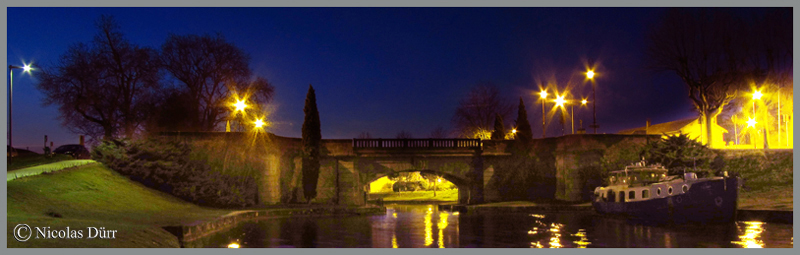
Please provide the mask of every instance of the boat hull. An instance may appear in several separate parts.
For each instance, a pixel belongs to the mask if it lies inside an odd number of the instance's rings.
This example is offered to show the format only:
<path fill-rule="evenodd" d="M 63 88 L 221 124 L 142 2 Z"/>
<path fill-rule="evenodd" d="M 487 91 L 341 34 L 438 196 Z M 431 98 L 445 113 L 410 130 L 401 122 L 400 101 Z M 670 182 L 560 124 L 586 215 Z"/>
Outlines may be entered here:
<path fill-rule="evenodd" d="M 595 198 L 592 204 L 598 213 L 606 215 L 615 215 L 638 220 L 659 222 L 680 223 L 694 222 L 699 223 L 721 223 L 735 221 L 736 217 L 738 192 L 741 179 L 737 177 L 728 177 L 715 179 L 699 180 L 691 184 L 693 188 L 684 193 L 641 201 L 611 202 Z"/>

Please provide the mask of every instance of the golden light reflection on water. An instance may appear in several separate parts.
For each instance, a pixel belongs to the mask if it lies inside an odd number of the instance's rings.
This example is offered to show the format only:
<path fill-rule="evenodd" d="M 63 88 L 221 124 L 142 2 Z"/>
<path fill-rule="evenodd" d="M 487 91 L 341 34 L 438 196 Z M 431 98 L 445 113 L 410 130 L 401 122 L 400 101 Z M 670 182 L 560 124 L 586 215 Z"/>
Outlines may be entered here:
<path fill-rule="evenodd" d="M 572 242 L 578 245 L 577 249 L 578 248 L 586 248 L 592 242 L 589 242 L 586 236 L 586 230 L 584 229 L 579 229 L 579 231 L 575 234 L 574 234 L 571 236 L 576 236 L 580 238 L 580 240 L 576 241 L 574 241 Z"/>
<path fill-rule="evenodd" d="M 432 230 L 432 208 L 430 205 L 424 217 L 425 229 L 425 236 L 424 245 L 427 246 L 431 245 L 433 243 Z"/>
<path fill-rule="evenodd" d="M 561 224 L 551 223 L 551 227 L 549 231 L 550 231 L 552 235 L 551 236 L 549 246 L 550 244 L 550 248 L 559 248 L 563 247 L 560 243 L 560 236 L 561 238 L 560 228 L 564 226 Z"/>
<path fill-rule="evenodd" d="M 764 243 L 761 237 L 761 234 L 764 230 L 764 226 L 766 223 L 755 221 L 747 221 L 741 223 L 744 224 L 744 235 L 739 236 L 740 241 L 732 241 L 732 243 L 740 245 L 744 248 L 764 248 Z M 737 222 L 737 229 L 739 226 L 741 222 Z"/>
<path fill-rule="evenodd" d="M 392 241 L 392 248 L 398 248 L 398 246 L 396 236 L 397 235 L 393 234 Z"/>
<path fill-rule="evenodd" d="M 445 248 L 444 243 L 444 232 L 443 234 L 444 229 L 448 226 L 448 220 L 449 214 L 446 212 L 441 212 L 439 216 L 440 221 L 439 222 L 437 226 L 438 226 L 439 231 L 438 238 L 438 242 L 439 248 Z"/>
<path fill-rule="evenodd" d="M 229 248 L 240 248 L 240 245 L 237 243 L 235 242 L 230 244 L 226 247 Z"/>

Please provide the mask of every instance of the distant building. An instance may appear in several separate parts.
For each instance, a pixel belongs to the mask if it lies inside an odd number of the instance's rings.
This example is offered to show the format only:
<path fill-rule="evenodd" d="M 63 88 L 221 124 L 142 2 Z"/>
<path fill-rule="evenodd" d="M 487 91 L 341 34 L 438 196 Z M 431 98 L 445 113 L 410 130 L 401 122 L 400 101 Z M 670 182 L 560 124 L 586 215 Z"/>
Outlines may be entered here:
<path fill-rule="evenodd" d="M 646 121 L 646 125 L 641 127 L 619 131 L 618 134 L 659 134 L 665 136 L 671 136 L 681 133 L 686 134 L 690 137 L 702 143 L 707 143 L 706 135 L 706 131 L 702 123 L 700 118 L 690 118 L 686 119 L 652 125 L 651 125 L 649 120 Z M 713 122 L 712 135 L 712 144 L 708 147 L 715 148 L 725 148 L 726 144 L 723 138 L 723 134 L 728 132 L 727 130 Z"/>

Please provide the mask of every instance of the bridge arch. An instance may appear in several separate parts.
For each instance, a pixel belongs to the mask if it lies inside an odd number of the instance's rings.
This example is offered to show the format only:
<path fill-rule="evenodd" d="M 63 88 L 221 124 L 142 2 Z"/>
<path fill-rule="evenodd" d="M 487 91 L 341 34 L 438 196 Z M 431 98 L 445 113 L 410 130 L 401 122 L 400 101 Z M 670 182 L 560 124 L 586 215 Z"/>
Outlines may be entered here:
<path fill-rule="evenodd" d="M 469 182 L 466 177 L 460 176 L 446 172 L 441 170 L 431 169 L 415 169 L 407 169 L 396 171 L 380 173 L 371 178 L 361 187 L 365 190 L 369 190 L 369 185 L 374 182 L 384 177 L 386 177 L 396 173 L 419 172 L 422 174 L 432 174 L 440 177 L 452 183 L 457 187 L 458 191 L 458 198 L 457 200 L 459 204 L 464 204 L 468 203 L 471 199 L 471 188 Z"/>

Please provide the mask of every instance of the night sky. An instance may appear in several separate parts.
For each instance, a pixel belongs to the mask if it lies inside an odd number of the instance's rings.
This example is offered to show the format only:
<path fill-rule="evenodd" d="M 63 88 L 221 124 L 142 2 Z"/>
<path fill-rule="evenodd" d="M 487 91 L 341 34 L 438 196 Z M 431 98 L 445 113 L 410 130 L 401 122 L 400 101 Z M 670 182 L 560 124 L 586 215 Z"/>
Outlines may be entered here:
<path fill-rule="evenodd" d="M 251 56 L 250 66 L 256 74 L 266 78 L 275 86 L 273 127 L 270 131 L 280 136 L 300 137 L 305 96 L 310 83 L 316 90 L 324 139 L 353 138 L 363 131 L 375 137 L 392 138 L 403 129 L 416 138 L 426 138 L 438 125 L 452 131 L 451 119 L 460 99 L 478 82 L 493 82 L 514 106 L 511 122 L 516 118 L 516 106 L 520 97 L 524 99 L 535 138 L 541 134 L 541 106 L 537 93 L 544 82 L 556 82 L 561 92 L 568 86 L 573 97 L 590 97 L 592 87 L 583 81 L 587 60 L 596 61 L 598 133 L 615 133 L 619 130 L 644 126 L 647 117 L 655 124 L 695 116 L 684 85 L 674 73 L 654 72 L 646 67 L 644 54 L 647 28 L 666 10 L 659 8 L 14 8 L 8 7 L 7 64 L 52 66 L 71 44 L 91 41 L 96 31 L 94 23 L 101 14 L 114 15 L 127 39 L 135 44 L 159 48 L 169 34 L 221 34 Z M 77 136 L 61 126 L 56 106 L 44 107 L 33 76 L 14 70 L 14 146 L 39 151 L 45 134 L 57 145 L 79 142 Z M 581 118 L 586 128 L 591 122 L 591 108 L 576 108 L 576 124 Z M 548 136 L 561 135 L 557 114 L 548 118 Z"/>

